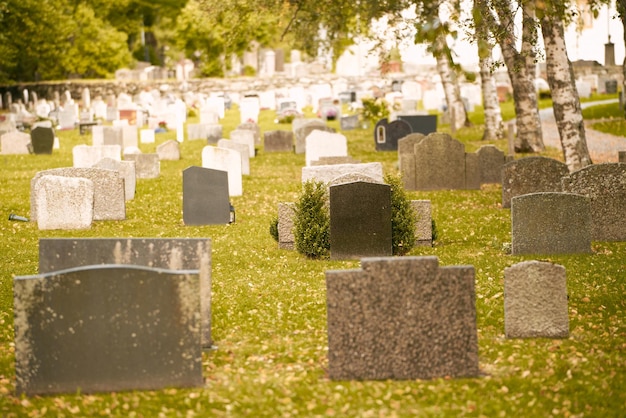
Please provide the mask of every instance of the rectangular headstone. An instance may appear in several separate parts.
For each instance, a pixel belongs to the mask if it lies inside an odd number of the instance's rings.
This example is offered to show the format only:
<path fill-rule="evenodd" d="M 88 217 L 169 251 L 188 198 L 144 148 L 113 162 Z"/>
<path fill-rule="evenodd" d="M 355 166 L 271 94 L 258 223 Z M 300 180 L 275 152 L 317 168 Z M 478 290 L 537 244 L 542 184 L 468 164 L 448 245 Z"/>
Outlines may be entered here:
<path fill-rule="evenodd" d="M 414 145 L 416 173 L 415 180 L 416 186 L 416 190 L 461 190 L 466 187 L 465 166 L 465 146 L 460 142 L 452 138 L 446 134 L 434 133 L 429 135 Z"/>
<path fill-rule="evenodd" d="M 383 182 L 383 171 L 382 164 L 378 162 L 372 163 L 346 164 L 337 164 L 316 166 L 302 167 L 301 179 L 303 183 L 307 181 L 318 181 L 326 183 L 330 183 L 335 178 L 349 174 L 357 174 L 366 176 L 372 178 L 381 183 Z"/>
<path fill-rule="evenodd" d="M 353 259 L 370 256 L 392 256 L 391 200 L 391 188 L 387 184 L 357 182 L 337 185 L 329 187 L 330 203 L 330 251 L 331 259 Z"/>
<path fill-rule="evenodd" d="M 231 149 L 212 146 L 205 146 L 202 151 L 202 167 L 209 168 L 216 170 L 226 171 L 228 174 L 228 187 L 230 196 L 241 196 L 243 192 L 242 170 L 241 163 L 241 157 L 238 151 Z"/>
<path fill-rule="evenodd" d="M 193 166 L 183 170 L 183 220 L 186 225 L 199 225 L 228 224 L 230 221 L 230 207 L 228 177 L 228 173 L 225 171 Z"/>
<path fill-rule="evenodd" d="M 29 154 L 31 146 L 31 137 L 27 134 L 22 132 L 16 131 L 5 133 L 0 136 L 0 147 L 1 153 L 6 155 L 11 154 Z"/>
<path fill-rule="evenodd" d="M 52 154 L 52 150 L 54 145 L 55 134 L 53 129 L 40 126 L 38 126 L 31 131 L 31 143 L 33 150 L 33 154 Z"/>
<path fill-rule="evenodd" d="M 562 192 L 562 178 L 570 173 L 565 164 L 557 160 L 540 156 L 532 156 L 519 159 L 505 164 L 502 169 L 502 208 L 511 208 L 511 201 L 514 197 L 526 194 L 544 192 Z"/>
<path fill-rule="evenodd" d="M 293 232 L 294 223 L 293 219 L 294 217 L 295 203 L 291 202 L 278 203 L 278 231 L 279 239 L 278 241 L 280 249 L 293 250 L 295 249 L 295 240 Z"/>
<path fill-rule="evenodd" d="M 504 314 L 505 334 L 507 338 L 569 338 L 568 304 L 565 267 L 548 262 L 542 262 L 533 260 L 518 263 L 504 270 Z"/>
<path fill-rule="evenodd" d="M 410 202 L 411 206 L 415 212 L 416 216 L 415 231 L 415 246 L 432 246 L 432 206 L 430 200 L 412 200 Z"/>
<path fill-rule="evenodd" d="M 474 278 L 474 268 L 470 266 L 439 267 L 437 257 L 385 257 L 361 259 L 361 269 L 326 271 L 327 302 L 329 377 L 333 380 L 413 380 L 418 379 L 476 377 L 480 375 L 478 355 Z"/>
<path fill-rule="evenodd" d="M 480 175 L 480 184 L 501 184 L 502 180 L 502 168 L 505 163 L 505 158 L 504 153 L 494 146 L 492 145 L 486 145 L 480 147 L 477 151 Z"/>
<path fill-rule="evenodd" d="M 104 264 L 119 264 L 143 266 L 174 270 L 200 270 L 201 315 L 202 319 L 202 347 L 211 347 L 212 343 L 211 330 L 211 240 L 207 238 L 56 238 L 48 239 L 42 238 L 39 242 L 39 274 L 81 266 Z"/>
<path fill-rule="evenodd" d="M 143 143 L 154 143 L 155 141 L 155 131 L 152 129 L 141 129 L 140 132 L 140 142 Z"/>
<path fill-rule="evenodd" d="M 125 199 L 126 201 L 134 199 L 136 188 L 136 178 L 135 161 L 121 161 L 110 158 L 103 158 L 94 165 L 95 168 L 101 168 L 109 170 L 117 171 L 124 180 Z"/>
<path fill-rule="evenodd" d="M 249 144 L 233 141 L 235 140 L 221 139 L 217 142 L 217 147 L 231 149 L 236 151 L 240 153 L 241 159 L 242 175 L 250 175 L 250 157 L 249 155 L 250 151 Z"/>
<path fill-rule="evenodd" d="M 415 179 L 416 172 L 415 159 L 415 153 L 414 146 L 419 142 L 426 137 L 422 134 L 417 133 L 413 133 L 398 140 L 398 165 L 400 170 L 404 188 L 408 190 L 415 190 L 416 186 Z"/>
<path fill-rule="evenodd" d="M 93 166 L 104 158 L 110 158 L 121 162 L 121 145 L 103 145 L 97 146 L 77 145 L 72 149 L 73 161 L 73 166 L 77 168 L 88 168 Z"/>
<path fill-rule="evenodd" d="M 147 179 L 158 178 L 160 173 L 160 163 L 158 153 L 142 153 L 140 154 L 132 153 L 130 154 L 124 154 L 124 160 L 135 162 L 136 178 L 141 179 Z"/>
<path fill-rule="evenodd" d="M 341 116 L 340 119 L 340 129 L 343 130 L 353 130 L 359 128 L 360 124 L 358 115 L 350 115 L 348 116 Z"/>
<path fill-rule="evenodd" d="M 58 230 L 87 229 L 91 227 L 94 213 L 94 185 L 92 181 L 85 178 L 76 178 L 48 175 L 44 175 L 39 180 L 33 190 L 34 195 L 33 199 L 37 208 L 37 225 L 39 230 Z"/>
<path fill-rule="evenodd" d="M 332 156 L 339 156 L 344 157 L 348 155 L 347 144 L 347 139 L 344 135 L 337 133 L 332 133 L 319 130 L 314 130 L 306 137 L 305 144 L 305 162 L 306 166 L 311 166 L 311 162 L 317 160 L 321 157 Z"/>
<path fill-rule="evenodd" d="M 168 140 L 157 146 L 156 152 L 160 161 L 168 160 L 173 161 L 180 160 L 181 157 L 180 152 L 180 146 L 178 141 L 172 140 Z"/>
<path fill-rule="evenodd" d="M 255 136 L 253 131 L 249 130 L 240 129 L 236 129 L 230 132 L 230 139 L 234 142 L 247 145 L 248 146 L 249 158 L 255 158 Z"/>
<path fill-rule="evenodd" d="M 294 143 L 293 132 L 287 131 L 276 130 L 264 132 L 264 152 L 294 152 Z"/>
<path fill-rule="evenodd" d="M 426 135 L 432 133 L 437 132 L 437 115 L 421 115 L 401 114 L 396 117 L 400 120 L 406 121 L 411 127 L 412 133 L 420 133 Z"/>
<path fill-rule="evenodd" d="M 202 353 L 200 339 L 200 293 L 198 271 L 174 271 L 132 266 L 111 265 L 82 267 L 33 276 L 17 276 L 14 280 L 15 349 L 16 361 L 16 391 L 29 395 L 45 394 L 106 392 L 128 390 L 154 390 L 172 386 L 193 387 L 202 385 Z"/>

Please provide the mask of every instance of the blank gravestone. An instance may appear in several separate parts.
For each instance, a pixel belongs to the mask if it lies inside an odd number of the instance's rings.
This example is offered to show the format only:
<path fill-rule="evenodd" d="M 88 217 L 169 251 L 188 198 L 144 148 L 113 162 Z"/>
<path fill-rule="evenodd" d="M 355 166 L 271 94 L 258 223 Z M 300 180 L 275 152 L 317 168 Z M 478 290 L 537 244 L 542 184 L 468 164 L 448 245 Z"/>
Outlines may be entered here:
<path fill-rule="evenodd" d="M 480 184 L 502 184 L 502 168 L 505 163 L 505 156 L 503 152 L 493 145 L 484 145 L 479 148 L 476 153 L 478 159 Z"/>
<path fill-rule="evenodd" d="M 404 188 L 408 190 L 415 190 L 416 185 L 415 182 L 416 169 L 415 162 L 415 144 L 419 143 L 426 136 L 419 133 L 412 133 L 398 140 L 398 165 L 403 183 Z"/>
<path fill-rule="evenodd" d="M 91 227 L 94 213 L 94 182 L 85 178 L 77 178 L 49 175 L 44 175 L 38 181 L 33 190 L 33 199 L 37 208 L 36 222 L 39 230 L 54 230 L 87 229 Z"/>
<path fill-rule="evenodd" d="M 154 390 L 172 386 L 193 387 L 202 386 L 202 350 L 200 342 L 200 287 L 198 271 L 175 271 L 124 265 L 81 267 L 32 276 L 19 276 L 14 278 L 14 304 L 16 391 L 28 395 L 70 393 L 106 392 L 128 390 Z"/>
<path fill-rule="evenodd" d="M 562 178 L 570 173 L 565 164 L 557 160 L 540 156 L 532 156 L 523 158 L 504 164 L 502 168 L 502 208 L 511 208 L 511 199 L 517 196 L 534 193 L 545 192 L 562 192 Z"/>
<path fill-rule="evenodd" d="M 241 156 L 238 151 L 231 149 L 212 146 L 205 146 L 202 151 L 202 167 L 209 168 L 216 170 L 226 171 L 228 174 L 228 190 L 230 196 L 242 196 L 243 190 Z"/>
<path fill-rule="evenodd" d="M 275 130 L 273 131 L 269 131 L 264 133 L 264 151 L 268 153 L 271 152 L 294 152 L 294 136 L 293 132 L 281 130 Z"/>
<path fill-rule="evenodd" d="M 402 138 L 412 133 L 411 127 L 408 122 L 401 120 L 396 120 L 391 123 L 385 118 L 377 122 L 374 129 L 375 145 L 376 151 L 397 151 L 398 147 L 398 141 Z"/>
<path fill-rule="evenodd" d="M 591 165 L 565 176 L 562 181 L 563 191 L 583 195 L 589 197 L 591 208 L 591 239 L 597 241 L 626 241 L 626 163 L 606 163 Z"/>
<path fill-rule="evenodd" d="M 248 147 L 248 154 L 249 158 L 254 158 L 256 153 L 255 148 L 255 134 L 253 130 L 236 129 L 230 132 L 230 140 L 236 143 L 243 144 Z M 219 147 L 219 140 L 218 145 Z"/>
<path fill-rule="evenodd" d="M 329 187 L 330 203 L 330 249 L 331 259 L 353 259 L 370 256 L 392 256 L 391 200 L 391 190 L 390 185 L 364 182 L 353 182 Z"/>
<path fill-rule="evenodd" d="M 183 220 L 186 225 L 199 225 L 228 224 L 230 221 L 230 210 L 228 176 L 226 171 L 212 169 L 201 167 L 193 166 L 183 170 Z"/>
<path fill-rule="evenodd" d="M 415 179 L 416 190 L 460 190 L 466 188 L 466 178 L 465 163 L 466 159 L 465 146 L 460 142 L 452 138 L 446 134 L 436 133 L 429 135 L 414 145 L 415 163 L 416 170 Z"/>
<path fill-rule="evenodd" d="M 121 161 L 110 158 L 103 158 L 92 167 L 110 170 L 117 171 L 124 180 L 125 199 L 126 201 L 134 199 L 136 187 L 135 161 Z"/>
<path fill-rule="evenodd" d="M 327 183 L 340 176 L 348 174 L 359 174 L 376 179 L 378 182 L 383 183 L 383 171 L 382 164 L 378 162 L 373 163 L 343 164 L 322 165 L 318 166 L 302 167 L 301 172 L 301 178 L 303 183 L 307 181 L 315 181 Z"/>
<path fill-rule="evenodd" d="M 413 133 L 420 133 L 426 135 L 433 133 L 437 131 L 437 115 L 399 115 L 396 117 L 400 120 L 406 121 L 410 126 Z"/>
<path fill-rule="evenodd" d="M 157 153 L 128 153 L 124 152 L 124 160 L 129 161 L 135 161 L 136 179 L 149 179 L 158 178 L 160 174 L 160 161 Z"/>
<path fill-rule="evenodd" d="M 306 149 L 306 139 L 312 131 L 317 130 L 334 133 L 335 129 L 326 125 L 323 121 L 314 119 L 307 122 L 303 125 L 294 130 L 295 140 L 296 144 L 295 149 L 296 154 L 301 154 L 305 153 Z"/>
<path fill-rule="evenodd" d="M 591 215 L 589 198 L 581 195 L 562 193 L 535 193 L 513 197 L 511 205 L 512 239 L 512 255 L 537 254 L 566 254 L 591 253 Z"/>
<path fill-rule="evenodd" d="M 181 155 L 180 152 L 180 146 L 178 141 L 173 140 L 169 140 L 157 146 L 156 151 L 159 161 L 163 161 L 166 160 L 171 161 L 175 161 L 180 160 Z"/>
<path fill-rule="evenodd" d="M 337 133 L 332 133 L 318 130 L 314 130 L 305 138 L 305 162 L 306 166 L 311 166 L 313 161 L 315 161 L 322 157 L 330 156 L 343 157 L 347 157 L 348 153 L 347 146 L 347 139 L 344 135 Z"/>
<path fill-rule="evenodd" d="M 278 204 L 278 233 L 279 241 L 278 239 L 279 249 L 294 250 L 295 248 L 295 239 L 293 231 L 294 225 L 295 203 L 291 202 L 283 202 Z"/>
<path fill-rule="evenodd" d="M 73 159 L 73 167 L 78 168 L 88 168 L 93 166 L 103 159 L 106 158 L 110 158 L 121 162 L 121 152 L 122 150 L 120 145 L 100 145 L 98 146 L 78 145 L 73 147 L 72 151 Z"/>
<path fill-rule="evenodd" d="M 332 380 L 408 380 L 453 377 L 477 377 L 479 373 L 474 280 L 474 268 L 470 266 L 439 267 L 437 257 L 399 257 L 365 258 L 361 260 L 361 269 L 326 271 L 329 375 Z"/>
<path fill-rule="evenodd" d="M 38 126 L 31 131 L 31 142 L 34 154 L 52 154 L 52 150 L 54 145 L 54 138 L 55 134 L 53 129 L 40 126 Z"/>
<path fill-rule="evenodd" d="M 29 134 L 17 131 L 12 132 L 8 132 L 0 135 L 0 149 L 2 154 L 30 154 L 32 145 L 31 144 L 31 138 Z"/>
<path fill-rule="evenodd" d="M 345 130 L 353 130 L 358 128 L 359 126 L 359 115 L 350 115 L 346 116 L 341 116 L 340 119 L 340 128 L 342 131 Z"/>
<path fill-rule="evenodd" d="M 46 273 L 75 267 L 105 264 L 105 265 L 116 264 L 133 265 L 173 270 L 200 270 L 200 285 L 202 329 L 202 347 L 208 347 L 212 346 L 211 327 L 211 240 L 206 238 L 52 238 L 39 240 L 39 273 Z"/>
<path fill-rule="evenodd" d="M 245 122 L 240 124 L 239 124 L 236 129 L 239 130 L 248 130 L 253 132 L 254 138 L 254 144 L 256 145 L 260 145 L 261 139 L 261 130 L 260 125 L 256 123 Z"/>
<path fill-rule="evenodd" d="M 222 138 L 217 143 L 217 147 L 221 148 L 225 148 L 237 151 L 241 158 L 241 169 L 242 175 L 250 175 L 250 166 L 249 145 L 231 140 Z"/>
<path fill-rule="evenodd" d="M 524 261 L 504 269 L 504 312 L 505 332 L 506 338 L 565 338 L 569 337 L 568 302 L 565 267 L 548 262 L 532 261 Z"/>

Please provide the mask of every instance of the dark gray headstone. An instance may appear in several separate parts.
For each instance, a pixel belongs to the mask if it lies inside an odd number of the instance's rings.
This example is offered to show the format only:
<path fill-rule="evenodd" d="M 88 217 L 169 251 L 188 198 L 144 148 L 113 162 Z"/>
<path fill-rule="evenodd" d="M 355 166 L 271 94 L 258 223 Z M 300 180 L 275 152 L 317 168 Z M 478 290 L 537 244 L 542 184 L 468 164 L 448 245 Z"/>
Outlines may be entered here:
<path fill-rule="evenodd" d="M 374 134 L 376 151 L 397 151 L 398 147 L 398 141 L 402 138 L 412 133 L 411 128 L 408 122 L 401 120 L 396 120 L 391 123 L 385 118 L 378 121 L 374 129 Z"/>
<path fill-rule="evenodd" d="M 591 233 L 593 241 L 626 241 L 626 163 L 606 163 L 602 164 L 594 164 L 566 175 L 562 180 L 563 192 L 583 195 L 589 197 L 591 206 L 591 218 L 592 224 Z"/>
<path fill-rule="evenodd" d="M 359 126 L 359 116 L 357 115 L 351 115 L 347 116 L 341 116 L 340 119 L 340 129 L 343 130 L 353 130 L 358 128 Z"/>
<path fill-rule="evenodd" d="M 437 115 L 399 115 L 396 117 L 400 120 L 406 121 L 410 126 L 413 133 L 420 133 L 426 135 L 433 133 L 437 131 Z"/>
<path fill-rule="evenodd" d="M 154 390 L 172 386 L 193 387 L 202 385 L 202 351 L 200 341 L 200 292 L 198 271 L 173 271 L 125 265 L 91 266 L 53 272 L 42 275 L 14 277 L 14 311 L 16 371 L 16 391 L 29 395 L 43 394 L 104 392 L 128 390 Z"/>
<path fill-rule="evenodd" d="M 367 258 L 361 260 L 361 269 L 326 271 L 329 375 L 332 380 L 382 380 L 386 379 L 407 380 L 447 377 L 477 377 L 479 372 L 474 280 L 474 268 L 470 266 L 439 267 L 437 257 L 401 257 Z"/>
<path fill-rule="evenodd" d="M 330 251 L 332 259 L 353 259 L 370 256 L 383 256 L 392 255 L 391 218 L 391 190 L 390 185 L 364 182 L 354 182 L 330 187 Z"/>
<path fill-rule="evenodd" d="M 460 190 L 466 187 L 465 163 L 466 159 L 465 146 L 460 142 L 452 138 L 447 134 L 439 133 L 435 133 L 427 136 L 414 146 L 416 171 L 415 180 L 416 190 Z"/>
<path fill-rule="evenodd" d="M 40 126 L 38 126 L 31 131 L 31 142 L 34 154 L 52 154 L 54 144 L 54 140 L 55 134 L 53 129 Z"/>
<path fill-rule="evenodd" d="M 507 208 L 511 207 L 511 199 L 516 196 L 533 193 L 546 192 L 562 192 L 562 187 L 561 182 L 563 177 L 569 174 L 569 170 L 565 164 L 557 160 L 540 156 L 532 156 L 519 159 L 505 164 L 502 169 L 502 207 Z"/>
<path fill-rule="evenodd" d="M 230 222 L 230 203 L 229 198 L 228 175 L 227 171 L 217 170 L 196 166 L 192 166 L 183 171 L 183 220 L 186 225 L 199 225 L 226 224 Z"/>
<path fill-rule="evenodd" d="M 512 236 L 512 254 L 516 255 L 531 254 L 564 254 L 591 253 L 591 212 L 589 198 L 576 194 L 549 192 L 528 194 L 514 197 L 511 204 Z"/>
<path fill-rule="evenodd" d="M 211 240 L 207 238 L 55 238 L 46 239 L 42 237 L 39 241 L 39 273 L 45 273 L 77 267 L 103 264 L 107 265 L 118 264 L 152 267 L 171 270 L 199 270 L 200 275 L 201 316 L 202 320 L 202 345 L 209 348 L 212 344 L 211 329 Z"/>
<path fill-rule="evenodd" d="M 289 131 L 277 130 L 272 131 L 264 132 L 264 152 L 294 152 L 294 137 L 293 132 Z"/>

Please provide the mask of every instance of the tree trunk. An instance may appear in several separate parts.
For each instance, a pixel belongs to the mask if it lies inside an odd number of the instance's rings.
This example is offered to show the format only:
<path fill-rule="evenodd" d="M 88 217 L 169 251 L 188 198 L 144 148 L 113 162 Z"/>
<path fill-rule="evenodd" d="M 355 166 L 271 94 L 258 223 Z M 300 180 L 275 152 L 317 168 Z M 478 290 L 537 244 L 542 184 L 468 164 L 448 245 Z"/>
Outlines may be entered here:
<path fill-rule="evenodd" d="M 465 107 L 460 94 L 460 89 L 458 84 L 458 80 L 451 67 L 449 53 L 446 43 L 445 34 L 440 34 L 435 41 L 436 45 L 433 53 L 437 62 L 437 70 L 441 79 L 447 104 L 447 108 L 450 116 L 450 124 L 453 134 L 456 130 L 469 125 L 469 121 Z"/>
<path fill-rule="evenodd" d="M 580 103 L 575 84 L 573 69 L 568 57 L 564 37 L 564 29 L 562 21 L 558 18 L 552 18 L 545 15 L 541 20 L 541 25 L 546 55 L 546 64 L 547 74 L 552 96 L 554 113 L 561 141 L 565 162 L 571 172 L 592 164 L 586 142 L 585 130 Z"/>
<path fill-rule="evenodd" d="M 626 45 L 626 2 L 622 1 L 617 1 L 616 7 L 624 29 L 623 34 L 624 42 Z M 624 113 L 624 117 L 626 118 L 626 57 L 625 57 L 622 65 L 623 81 L 621 97 L 622 97 L 622 109 Z"/>
<path fill-rule="evenodd" d="M 516 41 L 513 31 L 513 16 L 510 3 L 505 1 L 493 3 L 500 20 L 500 25 L 498 40 L 512 85 L 514 103 L 516 114 L 516 121 L 517 135 L 515 143 L 515 152 L 542 152 L 545 148 L 542 137 L 541 123 L 537 105 L 537 96 L 534 81 L 534 71 L 529 75 L 529 66 L 526 58 L 529 54 L 533 54 L 532 50 L 523 49 L 519 53 L 515 48 Z M 533 29 L 529 19 L 523 19 L 523 30 L 529 37 Z M 528 42 L 523 42 L 521 47 L 532 48 L 532 44 Z"/>

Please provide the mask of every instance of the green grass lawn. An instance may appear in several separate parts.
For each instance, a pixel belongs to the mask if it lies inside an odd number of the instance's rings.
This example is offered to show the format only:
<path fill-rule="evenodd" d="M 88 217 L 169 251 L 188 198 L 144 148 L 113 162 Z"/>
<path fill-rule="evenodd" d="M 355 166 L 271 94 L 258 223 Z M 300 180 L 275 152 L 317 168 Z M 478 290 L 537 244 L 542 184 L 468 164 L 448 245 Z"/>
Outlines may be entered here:
<path fill-rule="evenodd" d="M 127 203 L 127 220 L 97 222 L 87 231 L 39 231 L 34 223 L 7 221 L 10 212 L 29 217 L 30 180 L 39 170 L 72 165 L 72 146 L 90 143 L 90 135 L 80 136 L 77 131 L 57 131 L 62 147 L 51 155 L 0 155 L 2 189 L 0 235 L 0 417 L 26 417 L 113 416 L 126 417 L 222 417 L 333 416 L 376 417 L 412 416 L 623 417 L 626 401 L 626 243 L 593 242 L 593 254 L 533 257 L 511 256 L 506 250 L 511 240 L 510 210 L 500 208 L 501 186 L 492 185 L 469 191 L 408 192 L 410 199 L 430 199 L 439 235 L 435 247 L 416 247 L 409 255 L 435 255 L 442 266 L 467 264 L 475 266 L 479 356 L 483 377 L 472 379 L 437 379 L 425 381 L 330 381 L 327 377 L 325 270 L 359 267 L 359 261 L 312 261 L 292 251 L 280 250 L 268 232 L 279 202 L 294 202 L 301 191 L 300 175 L 305 156 L 288 153 L 265 154 L 261 148 L 251 163 L 251 175 L 244 177 L 243 196 L 231 198 L 237 214 L 236 224 L 215 226 L 184 226 L 182 220 L 182 169 L 201 163 L 202 140 L 181 143 L 182 160 L 161 162 L 161 177 L 138 181 L 135 199 Z M 15 396 L 12 294 L 12 276 L 37 274 L 39 237 L 208 237 L 212 239 L 213 336 L 217 349 L 203 353 L 205 385 L 201 388 L 42 397 Z M 504 339 L 503 270 L 513 264 L 530 258 L 554 262 L 566 267 L 569 298 L 570 338 L 561 340 L 541 339 Z M 372 130 L 347 131 L 349 154 L 362 162 L 382 162 L 386 174 L 397 174 L 397 152 L 375 152 Z M 458 134 L 471 152 L 480 146 L 480 126 Z M 260 122 L 263 130 L 290 129 L 290 125 L 274 125 L 274 112 L 262 111 Z M 239 111 L 232 109 L 223 122 L 225 138 L 239 124 Z M 154 152 L 157 145 L 176 136 L 174 131 L 156 135 L 156 144 L 139 144 L 143 152 Z M 505 151 L 505 139 L 494 144 Z"/>

